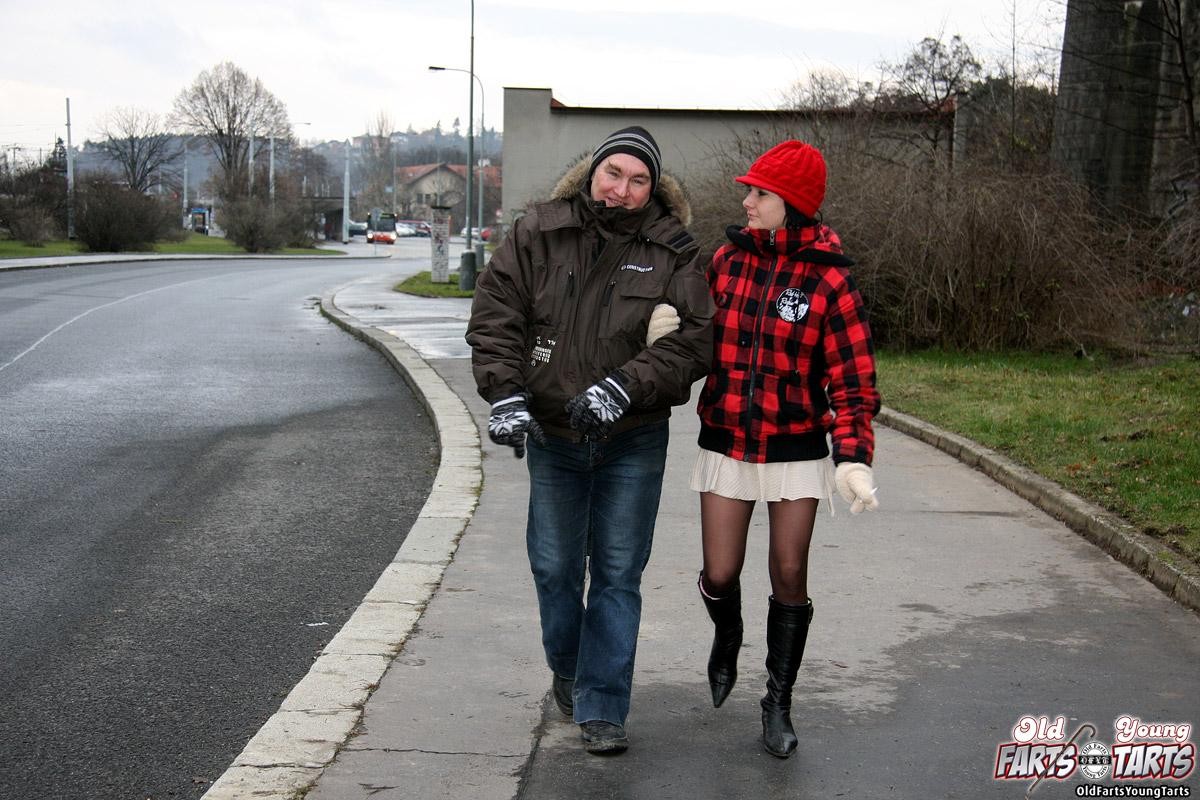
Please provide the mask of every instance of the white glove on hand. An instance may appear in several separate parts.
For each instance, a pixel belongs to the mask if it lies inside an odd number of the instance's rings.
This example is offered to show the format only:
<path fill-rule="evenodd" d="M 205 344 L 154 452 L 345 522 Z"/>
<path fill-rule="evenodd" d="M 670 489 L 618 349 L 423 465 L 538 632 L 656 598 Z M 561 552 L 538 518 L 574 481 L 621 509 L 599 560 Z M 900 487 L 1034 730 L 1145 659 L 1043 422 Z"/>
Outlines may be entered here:
<path fill-rule="evenodd" d="M 835 472 L 835 484 L 840 495 L 850 506 L 850 514 L 858 514 L 865 510 L 876 510 L 880 505 L 875 496 L 876 489 L 871 467 L 861 462 L 844 462 L 837 465 Z"/>
<path fill-rule="evenodd" d="M 532 437 L 540 444 L 546 445 L 545 435 L 539 424 L 528 411 L 526 394 L 519 394 L 493 404 L 488 426 L 489 437 L 498 444 L 513 447 L 516 458 L 521 459 L 525 454 L 525 442 L 527 434 Z"/>
<path fill-rule="evenodd" d="M 646 344 L 648 348 L 657 340 L 663 336 L 678 330 L 681 324 L 681 320 L 676 309 L 672 305 L 663 303 L 655 306 L 649 319 L 646 337 Z"/>

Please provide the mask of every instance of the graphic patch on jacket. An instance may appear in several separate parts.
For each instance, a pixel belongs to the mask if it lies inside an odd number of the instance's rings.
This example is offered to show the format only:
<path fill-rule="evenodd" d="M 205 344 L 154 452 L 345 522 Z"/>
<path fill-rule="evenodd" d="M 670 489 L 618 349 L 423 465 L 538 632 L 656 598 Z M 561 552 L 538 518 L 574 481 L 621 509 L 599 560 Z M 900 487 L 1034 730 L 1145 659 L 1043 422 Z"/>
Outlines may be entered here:
<path fill-rule="evenodd" d="M 533 362 L 550 363 L 553 348 L 556 344 L 556 340 L 537 336 L 535 342 L 532 353 Z"/>
<path fill-rule="evenodd" d="M 788 288 L 778 298 L 776 304 L 779 315 L 782 319 L 790 323 L 795 323 L 801 320 L 807 315 L 810 305 L 808 297 L 797 288 Z"/>
<path fill-rule="evenodd" d="M 620 267 L 620 271 L 635 271 L 641 273 L 645 273 L 653 271 L 653 266 L 646 266 L 634 264 L 626 264 Z"/>

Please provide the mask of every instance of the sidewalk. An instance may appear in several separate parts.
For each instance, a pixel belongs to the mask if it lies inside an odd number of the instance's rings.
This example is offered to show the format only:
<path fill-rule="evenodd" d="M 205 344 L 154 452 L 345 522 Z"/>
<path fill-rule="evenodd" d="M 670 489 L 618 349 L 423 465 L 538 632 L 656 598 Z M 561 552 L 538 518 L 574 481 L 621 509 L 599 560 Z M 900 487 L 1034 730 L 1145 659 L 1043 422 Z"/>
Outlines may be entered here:
<path fill-rule="evenodd" d="M 1102 743 L 1113 744 L 1113 721 L 1123 714 L 1158 723 L 1200 721 L 1200 618 L 1061 524 L 972 468 L 890 428 L 876 429 L 880 512 L 851 517 L 839 499 L 834 517 L 823 503 L 813 545 L 810 579 L 816 612 L 792 713 L 802 742 L 797 756 L 782 762 L 764 753 L 758 741 L 766 604 L 766 512 L 756 511 L 744 580 L 746 639 L 738 685 L 722 709 L 712 709 L 704 671 L 712 631 L 694 589 L 699 563 L 698 500 L 687 488 L 698 428 L 693 403 L 676 410 L 653 556 L 643 582 L 644 606 L 627 754 L 612 759 L 589 756 L 580 748 L 578 731 L 547 699 L 550 676 L 542 658 L 536 601 L 523 545 L 527 480 L 523 462 L 486 440 L 486 405 L 475 393 L 463 340 L 470 301 L 413 299 L 390 291 L 392 275 L 339 289 L 324 305 L 386 350 L 427 398 L 443 439 L 443 463 L 430 500 L 393 565 L 333 643 L 306 680 L 206 797 L 289 797 L 315 781 L 310 800 L 421 798 L 926 798 L 1023 797 L 1031 781 L 993 781 L 998 749 L 1022 715 L 1066 717 L 1068 733 L 1090 721 Z M 1074 797 L 1080 777 L 1043 783 L 1036 798 Z M 380 491 L 387 491 L 387 465 L 380 465 Z M 1195 772 L 1183 783 L 1200 789 Z M 317 684 L 342 690 L 312 692 Z"/>

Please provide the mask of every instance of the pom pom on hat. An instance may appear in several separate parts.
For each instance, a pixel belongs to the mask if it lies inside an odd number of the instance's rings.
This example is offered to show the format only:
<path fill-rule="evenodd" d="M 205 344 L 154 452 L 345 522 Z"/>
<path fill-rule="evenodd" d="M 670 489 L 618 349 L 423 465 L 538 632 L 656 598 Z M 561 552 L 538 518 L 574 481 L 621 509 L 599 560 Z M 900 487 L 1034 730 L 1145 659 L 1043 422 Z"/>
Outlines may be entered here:
<path fill-rule="evenodd" d="M 776 145 L 761 155 L 751 166 L 745 175 L 734 178 L 737 182 L 765 189 L 778 195 L 787 203 L 809 217 L 814 217 L 823 201 L 826 189 L 826 166 L 823 156 L 817 148 L 796 140 L 789 140 Z"/>

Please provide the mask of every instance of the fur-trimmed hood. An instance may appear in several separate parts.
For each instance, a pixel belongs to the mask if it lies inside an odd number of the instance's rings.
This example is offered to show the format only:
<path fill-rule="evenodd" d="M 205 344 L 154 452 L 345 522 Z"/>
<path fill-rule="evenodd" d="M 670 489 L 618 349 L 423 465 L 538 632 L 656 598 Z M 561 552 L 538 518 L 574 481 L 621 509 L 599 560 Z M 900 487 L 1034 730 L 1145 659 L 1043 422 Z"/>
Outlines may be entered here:
<path fill-rule="evenodd" d="M 674 217 L 685 227 L 691 224 L 692 218 L 691 208 L 681 184 L 670 175 L 664 172 L 660 176 L 654 195 L 669 214 Z M 587 187 L 591 161 L 590 155 L 581 159 L 568 168 L 555 186 L 551 194 L 551 200 L 570 200 Z"/>

